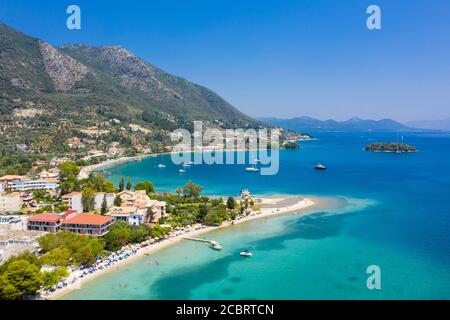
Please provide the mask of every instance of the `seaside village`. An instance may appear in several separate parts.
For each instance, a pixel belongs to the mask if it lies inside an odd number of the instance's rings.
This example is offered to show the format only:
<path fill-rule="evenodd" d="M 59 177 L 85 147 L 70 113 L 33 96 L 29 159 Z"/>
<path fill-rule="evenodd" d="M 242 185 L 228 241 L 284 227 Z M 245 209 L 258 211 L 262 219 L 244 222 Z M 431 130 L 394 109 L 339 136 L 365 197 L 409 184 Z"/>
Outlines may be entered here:
<path fill-rule="evenodd" d="M 216 227 L 227 221 L 233 223 L 255 213 L 258 208 L 251 194 L 244 189 L 241 193 L 241 200 L 230 197 L 226 200 L 201 196 L 202 188 L 190 181 L 172 193 L 157 193 L 150 181 L 138 182 L 133 186 L 130 179 L 122 178 L 117 188 L 103 176 L 81 168 L 71 161 L 62 161 L 36 175 L 29 176 L 7 175 L 0 177 L 0 299 L 46 299 L 56 292 L 73 285 L 82 278 L 109 267 L 134 255 L 139 251 L 170 239 L 184 237 L 209 227 Z M 30 284 L 24 288 L 17 279 L 26 276 Z M 212 249 L 221 250 L 220 246 L 212 241 L 210 245 Z"/>
<path fill-rule="evenodd" d="M 62 195 L 59 185 L 59 169 L 55 168 L 49 172 L 45 171 L 34 177 L 10 175 L 0 177 L 0 263 L 10 257 L 28 251 L 35 252 L 38 248 L 37 239 L 42 235 L 64 231 L 95 237 L 103 237 L 107 232 L 114 221 L 123 221 L 135 227 L 144 224 L 151 225 L 156 225 L 162 217 L 166 216 L 166 202 L 150 199 L 146 190 L 126 190 L 116 193 L 96 192 L 92 199 L 93 205 L 89 213 L 83 210 L 83 192 L 72 192 Z M 45 200 L 60 199 L 60 210 L 56 210 L 54 202 L 50 206 Z"/>

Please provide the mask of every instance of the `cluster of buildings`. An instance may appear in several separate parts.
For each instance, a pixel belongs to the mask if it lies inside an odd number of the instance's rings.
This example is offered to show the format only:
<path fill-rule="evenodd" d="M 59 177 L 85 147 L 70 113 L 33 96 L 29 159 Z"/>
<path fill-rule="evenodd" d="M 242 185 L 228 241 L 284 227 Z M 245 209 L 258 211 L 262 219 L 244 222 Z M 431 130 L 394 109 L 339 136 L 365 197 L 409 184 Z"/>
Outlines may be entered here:
<path fill-rule="evenodd" d="M 111 193 L 97 193 L 95 196 L 95 210 L 100 210 L 105 202 L 108 209 L 106 215 L 112 217 L 114 221 L 125 221 L 132 225 L 139 225 L 144 223 L 149 224 L 156 224 L 160 218 L 166 216 L 166 203 L 161 201 L 150 199 L 144 190 L 129 191 L 127 190 L 117 194 Z M 62 197 L 64 203 L 72 210 L 77 213 L 83 213 L 82 195 L 81 192 L 73 192 Z M 120 198 L 121 206 L 114 206 L 114 201 L 116 197 Z"/>
<path fill-rule="evenodd" d="M 158 222 L 160 218 L 166 216 L 166 202 L 155 200 L 151 200 L 147 195 L 145 190 L 130 191 L 126 190 L 117 195 L 121 200 L 121 205 L 111 207 L 108 213 L 111 216 L 116 220 L 125 221 L 132 225 L 138 225 L 143 223 L 154 224 Z"/>
<path fill-rule="evenodd" d="M 30 231 L 38 231 L 42 232 L 55 233 L 59 231 L 67 231 L 79 234 L 100 237 L 106 234 L 110 225 L 115 221 L 124 221 L 135 226 L 142 224 L 156 224 L 160 218 L 166 216 L 166 203 L 161 201 L 150 199 L 144 190 L 138 190 L 134 191 L 124 191 L 118 194 L 110 193 L 97 193 L 95 197 L 95 209 L 99 211 L 105 201 L 109 211 L 104 215 L 83 213 L 82 196 L 81 192 L 74 192 L 63 196 L 63 202 L 68 205 L 70 209 L 60 214 L 52 213 L 44 213 L 32 216 L 27 220 L 27 229 Z M 120 198 L 121 206 L 113 206 L 116 196 Z"/>
<path fill-rule="evenodd" d="M 38 231 L 42 232 L 55 233 L 59 231 L 67 231 L 79 234 L 100 237 L 105 235 L 108 231 L 109 226 L 113 223 L 113 218 L 109 216 L 105 216 L 94 214 L 78 214 L 71 210 L 69 210 L 61 214 L 49 213 L 44 213 L 32 216 L 33 217 L 28 218 L 27 227 L 28 231 Z"/>
<path fill-rule="evenodd" d="M 56 192 L 56 191 L 59 186 L 59 170 L 56 170 L 50 171 L 43 171 L 38 175 L 34 177 L 23 176 L 15 175 L 8 175 L 0 177 L 0 192 L 19 192 L 35 190 L 44 190 L 52 192 Z"/>
<path fill-rule="evenodd" d="M 15 212 L 20 211 L 24 203 L 26 203 L 30 200 L 27 192 L 35 190 L 44 190 L 52 193 L 56 193 L 59 186 L 59 181 L 58 179 L 59 173 L 56 169 L 55 171 L 47 171 L 41 172 L 37 177 L 31 177 L 15 175 L 8 175 L 0 177 L 0 212 Z"/>

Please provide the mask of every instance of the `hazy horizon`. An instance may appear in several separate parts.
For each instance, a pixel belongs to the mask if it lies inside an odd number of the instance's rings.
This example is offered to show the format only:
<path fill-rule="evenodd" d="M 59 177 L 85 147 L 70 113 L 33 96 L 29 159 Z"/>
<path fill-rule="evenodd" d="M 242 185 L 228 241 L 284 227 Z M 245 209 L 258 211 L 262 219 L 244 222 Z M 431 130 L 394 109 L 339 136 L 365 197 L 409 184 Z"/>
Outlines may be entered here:
<path fill-rule="evenodd" d="M 63 1 L 56 3 L 34 2 L 19 0 L 0 0 L 0 21 L 15 29 L 55 45 L 78 43 L 89 45 L 121 45 L 161 69 L 212 89 L 241 111 L 253 117 L 293 118 L 304 115 L 323 120 L 332 119 L 342 121 L 355 117 L 378 120 L 388 118 L 404 123 L 412 121 L 432 121 L 450 118 L 450 43 L 448 39 L 450 2 L 437 0 L 431 4 L 423 0 L 412 2 L 379 0 L 375 1 L 355 0 L 343 2 L 286 0 L 278 2 L 269 1 L 199 0 L 188 3 L 180 0 L 154 0 L 132 6 L 132 2 L 96 1 L 78 0 L 82 15 L 82 29 L 69 31 L 66 27 L 66 9 L 73 2 Z M 371 4 L 380 5 L 382 12 L 382 30 L 368 30 L 366 26 L 367 8 Z"/>

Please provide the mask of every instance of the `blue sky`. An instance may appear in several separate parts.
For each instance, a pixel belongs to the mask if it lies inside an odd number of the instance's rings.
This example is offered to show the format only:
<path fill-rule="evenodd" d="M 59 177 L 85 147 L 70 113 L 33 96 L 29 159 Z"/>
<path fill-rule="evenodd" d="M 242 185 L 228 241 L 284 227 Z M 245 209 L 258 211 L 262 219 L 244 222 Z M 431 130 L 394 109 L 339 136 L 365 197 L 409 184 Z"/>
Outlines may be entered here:
<path fill-rule="evenodd" d="M 362 0 L 153 0 L 142 1 L 67 0 L 41 1 L 0 0 L 0 21 L 23 32 L 45 40 L 51 44 L 82 43 L 94 45 L 122 45 L 162 69 L 213 89 L 239 109 L 252 116 L 267 116 L 290 117 L 307 115 L 323 119 L 334 118 L 340 120 L 355 116 L 378 119 L 388 117 L 403 121 L 426 119 L 450 118 L 450 1 Z M 366 27 L 366 8 L 371 4 L 380 5 L 382 12 L 382 30 L 369 31 Z M 66 8 L 71 4 L 79 5 L 82 12 L 82 30 L 70 31 L 66 28 Z"/>

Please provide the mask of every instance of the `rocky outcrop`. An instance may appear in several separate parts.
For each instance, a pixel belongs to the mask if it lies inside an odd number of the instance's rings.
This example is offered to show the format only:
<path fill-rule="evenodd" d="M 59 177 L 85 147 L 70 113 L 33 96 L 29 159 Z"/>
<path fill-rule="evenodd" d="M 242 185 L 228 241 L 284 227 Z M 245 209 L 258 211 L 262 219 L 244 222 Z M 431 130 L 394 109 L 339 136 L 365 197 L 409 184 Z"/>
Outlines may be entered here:
<path fill-rule="evenodd" d="M 120 77 L 124 86 L 129 87 L 133 87 L 143 91 L 151 91 L 181 96 L 176 91 L 166 85 L 157 78 L 158 71 L 157 69 L 136 56 L 128 50 L 120 46 L 104 46 L 102 48 L 101 59 L 107 63 L 114 74 Z"/>
<path fill-rule="evenodd" d="M 73 88 L 76 83 L 84 78 L 88 72 L 88 68 L 83 64 L 68 56 L 61 53 L 55 48 L 44 42 L 40 41 L 39 43 L 45 67 L 46 70 L 53 82 L 55 89 L 58 91 L 66 92 Z"/>

